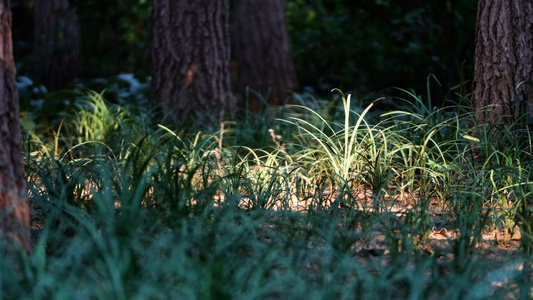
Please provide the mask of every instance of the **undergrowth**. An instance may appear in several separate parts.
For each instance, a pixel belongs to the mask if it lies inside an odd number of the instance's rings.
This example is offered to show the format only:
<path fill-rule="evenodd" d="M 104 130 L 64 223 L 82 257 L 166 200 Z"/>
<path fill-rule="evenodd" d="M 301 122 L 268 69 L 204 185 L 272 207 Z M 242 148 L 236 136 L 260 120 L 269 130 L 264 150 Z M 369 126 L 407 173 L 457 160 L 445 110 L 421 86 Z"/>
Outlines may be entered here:
<path fill-rule="evenodd" d="M 372 105 L 357 108 L 351 96 L 338 91 L 338 100 L 325 104 L 307 95 L 296 96 L 299 105 L 286 106 L 267 117 L 236 119 L 223 126 L 211 125 L 207 128 L 221 128 L 222 132 L 196 131 L 158 122 L 158 113 L 139 106 L 107 102 L 104 93 L 78 93 L 71 97 L 67 113 L 55 115 L 56 121 L 45 123 L 32 122 L 40 118 L 29 113 L 23 123 L 25 131 L 24 153 L 32 215 L 33 254 L 4 250 L 0 259 L 0 299 L 446 299 L 482 299 L 513 298 L 531 293 L 530 268 L 532 232 L 530 212 L 532 185 L 532 141 L 523 118 L 499 130 L 478 125 L 472 131 L 473 115 L 466 106 L 469 99 L 461 98 L 461 104 L 439 107 L 411 91 L 404 91 L 408 99 L 395 99 L 398 109 L 376 115 Z M 497 243 L 513 244 L 509 234 L 521 233 L 516 245 L 500 251 Z M 508 239 L 486 241 L 486 234 L 497 235 L 501 229 L 509 233 Z M 436 233 L 446 237 L 435 241 Z M 261 136 L 260 141 L 245 136 Z"/>

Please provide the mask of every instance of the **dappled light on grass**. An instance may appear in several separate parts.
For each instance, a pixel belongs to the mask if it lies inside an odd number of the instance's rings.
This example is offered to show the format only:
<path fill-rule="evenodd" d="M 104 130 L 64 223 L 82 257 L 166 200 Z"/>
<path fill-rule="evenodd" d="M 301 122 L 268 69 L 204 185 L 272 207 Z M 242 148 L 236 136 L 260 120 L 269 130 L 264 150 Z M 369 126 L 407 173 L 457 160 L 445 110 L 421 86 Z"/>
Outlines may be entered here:
<path fill-rule="evenodd" d="M 403 109 L 372 116 L 374 106 L 357 108 L 348 95 L 335 109 L 320 107 L 317 102 L 307 101 L 307 106 L 286 106 L 278 119 L 265 121 L 268 126 L 248 121 L 241 126 L 258 125 L 247 129 L 264 135 L 271 145 L 264 147 L 233 144 L 242 129 L 237 121 L 230 126 L 208 125 L 225 132 L 190 131 L 155 122 L 138 125 L 138 115 L 119 107 L 107 110 L 110 117 L 97 127 L 110 134 L 103 140 L 97 131 L 90 134 L 97 142 L 69 136 L 83 120 L 95 122 L 100 119 L 89 114 L 106 111 L 90 105 L 75 106 L 87 110 L 63 124 L 68 130 L 49 135 L 36 131 L 28 134 L 26 166 L 35 238 L 35 253 L 19 260 L 21 273 L 15 273 L 5 264 L 0 264 L 1 273 L 14 275 L 2 278 L 6 295 L 63 295 L 67 298 L 211 298 L 215 296 L 243 299 L 260 298 L 374 299 L 377 290 L 382 298 L 429 298 L 472 299 L 514 297 L 522 290 L 529 289 L 531 232 L 531 152 L 527 151 L 528 139 L 511 130 L 502 133 L 505 142 L 468 139 L 471 115 L 461 107 L 432 108 L 413 93 L 408 93 L 413 99 Z M 494 147 L 490 155 L 473 158 L 475 147 L 486 147 Z M 91 94 L 98 105 L 107 105 L 103 98 Z"/>

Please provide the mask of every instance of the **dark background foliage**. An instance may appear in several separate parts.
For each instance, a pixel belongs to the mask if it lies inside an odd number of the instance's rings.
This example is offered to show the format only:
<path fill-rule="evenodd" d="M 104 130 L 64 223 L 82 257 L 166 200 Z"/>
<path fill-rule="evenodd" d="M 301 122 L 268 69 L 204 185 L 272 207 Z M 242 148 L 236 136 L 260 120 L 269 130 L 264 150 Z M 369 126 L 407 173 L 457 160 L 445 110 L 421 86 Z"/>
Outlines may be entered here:
<path fill-rule="evenodd" d="M 461 77 L 461 64 L 465 62 L 465 76 L 470 79 L 473 69 L 473 58 L 476 5 L 475 1 L 458 0 L 454 1 L 395 1 L 391 0 L 373 1 L 329 0 L 292 0 L 288 6 L 288 16 L 293 46 L 293 56 L 301 85 L 312 86 L 324 91 L 336 87 L 363 93 L 378 91 L 393 86 L 405 88 L 423 85 L 428 74 L 433 72 L 446 88 L 458 84 Z"/>
<path fill-rule="evenodd" d="M 461 73 L 467 79 L 472 78 L 476 1 L 462 0 L 423 0 L 405 1 L 383 0 L 289 0 L 287 6 L 288 27 L 291 38 L 293 59 L 301 87 L 325 95 L 334 87 L 363 96 L 390 93 L 387 89 L 391 87 L 413 88 L 418 91 L 425 90 L 425 79 L 430 73 L 436 75 L 442 85 L 441 92 L 461 82 Z M 133 73 L 140 77 L 150 76 L 150 22 L 152 0 L 71 0 L 78 9 L 83 43 L 84 79 L 107 77 L 121 73 Z M 15 55 L 19 75 L 32 77 L 33 61 L 33 11 L 32 0 L 12 0 L 13 32 Z"/>

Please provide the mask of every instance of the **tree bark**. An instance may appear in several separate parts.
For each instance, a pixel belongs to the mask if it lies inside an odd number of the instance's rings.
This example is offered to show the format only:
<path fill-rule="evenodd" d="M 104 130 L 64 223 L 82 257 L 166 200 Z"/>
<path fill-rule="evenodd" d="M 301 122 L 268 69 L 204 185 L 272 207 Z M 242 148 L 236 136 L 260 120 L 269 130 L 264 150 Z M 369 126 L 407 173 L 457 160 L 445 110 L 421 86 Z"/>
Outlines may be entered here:
<path fill-rule="evenodd" d="M 153 43 L 152 48 L 152 92 L 156 100 L 176 114 L 178 120 L 183 121 L 194 113 L 214 116 L 223 120 L 225 110 L 232 110 L 235 104 L 231 91 L 229 66 L 230 58 L 230 50 L 228 26 L 229 1 L 207 0 L 154 0 L 152 26 Z"/>
<path fill-rule="evenodd" d="M 10 8 L 10 0 L 0 0 L 0 83 L 0 240 L 17 241 L 28 250 L 31 248 L 29 242 L 29 230 L 30 220 L 28 203 L 26 193 L 26 188 L 21 147 L 22 140 L 20 127 L 18 93 L 15 81 L 16 71 L 12 47 L 12 35 L 11 31 L 12 19 Z"/>
<path fill-rule="evenodd" d="M 67 84 L 72 83 L 81 75 L 82 67 L 81 38 L 78 17 L 76 10 L 69 5 L 69 0 L 35 0 L 34 4 L 35 16 L 35 30 L 34 34 L 35 42 L 35 71 L 36 79 L 46 86 L 49 91 L 56 91 L 64 88 Z"/>
<path fill-rule="evenodd" d="M 235 47 L 237 66 L 239 92 L 244 93 L 247 87 L 259 93 L 264 97 L 270 97 L 271 105 L 282 105 L 290 90 L 297 86 L 297 81 L 290 53 L 290 43 L 286 21 L 286 0 L 238 0 L 235 13 L 236 41 Z M 259 99 L 250 94 L 250 109 L 257 111 L 260 105 Z"/>
<path fill-rule="evenodd" d="M 508 122 L 507 118 L 503 117 L 511 114 L 511 107 L 516 115 L 519 101 L 515 101 L 511 106 L 507 105 L 513 100 L 524 100 L 533 109 L 533 96 L 531 87 L 524 83 L 526 81 L 533 82 L 533 3 L 528 0 L 512 0 L 506 1 L 492 0 L 478 1 L 478 8 L 475 44 L 475 63 L 472 104 L 476 112 L 476 119 L 479 124 L 487 123 L 495 125 L 497 121 Z"/>

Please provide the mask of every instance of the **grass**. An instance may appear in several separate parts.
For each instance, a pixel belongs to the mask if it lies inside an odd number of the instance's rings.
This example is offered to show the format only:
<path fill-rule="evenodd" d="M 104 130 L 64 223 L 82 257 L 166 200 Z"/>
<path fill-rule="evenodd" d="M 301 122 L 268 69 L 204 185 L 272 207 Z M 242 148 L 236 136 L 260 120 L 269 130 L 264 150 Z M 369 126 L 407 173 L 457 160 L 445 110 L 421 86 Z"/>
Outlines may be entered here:
<path fill-rule="evenodd" d="M 300 95 L 301 105 L 287 106 L 277 113 L 267 112 L 256 120 L 248 114 L 242 124 L 238 118 L 222 127 L 223 132 L 209 132 L 158 124 L 157 114 L 138 105 L 110 104 L 103 95 L 92 92 L 73 96 L 72 111 L 59 121 L 37 124 L 38 116 L 29 114 L 25 124 L 25 163 L 32 209 L 32 222 L 35 251 L 29 255 L 15 250 L 0 252 L 0 299 L 417 299 L 515 299 L 531 296 L 531 242 L 533 238 L 530 213 L 532 182 L 532 141 L 523 118 L 500 130 L 479 126 L 472 130 L 473 115 L 462 105 L 438 108 L 413 92 L 404 91 L 408 98 L 397 110 L 373 116 L 373 104 L 359 109 L 349 95 L 341 95 L 327 106 L 307 95 Z M 486 238 L 502 229 L 522 234 L 521 240 L 499 237 L 498 241 Z M 256 140 L 245 137 L 249 133 L 262 137 Z M 215 123 L 205 128 L 220 128 Z"/>

